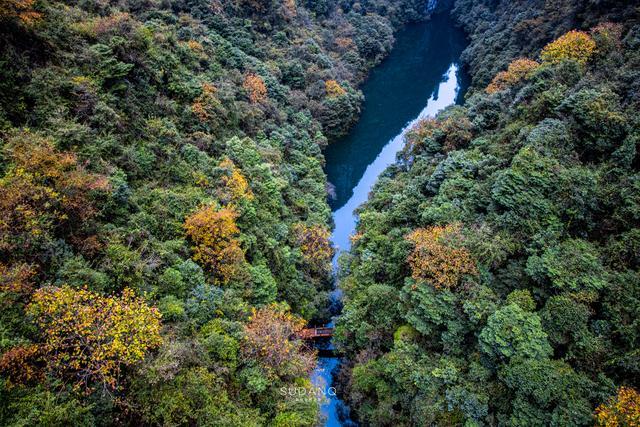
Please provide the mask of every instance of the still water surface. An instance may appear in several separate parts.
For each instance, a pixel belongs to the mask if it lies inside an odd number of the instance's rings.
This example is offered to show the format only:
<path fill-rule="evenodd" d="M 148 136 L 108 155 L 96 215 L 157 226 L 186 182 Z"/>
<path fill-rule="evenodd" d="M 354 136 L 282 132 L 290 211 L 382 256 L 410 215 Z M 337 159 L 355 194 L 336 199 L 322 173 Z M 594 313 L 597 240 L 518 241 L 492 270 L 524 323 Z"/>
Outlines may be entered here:
<path fill-rule="evenodd" d="M 350 246 L 349 236 L 354 233 L 357 220 L 353 211 L 367 200 L 368 195 L 380 174 L 395 161 L 396 155 L 404 143 L 404 134 L 417 120 L 434 115 L 445 107 L 460 101 L 467 86 L 467 77 L 460 72 L 459 57 L 466 44 L 464 33 L 456 28 L 447 13 L 433 17 L 429 22 L 410 25 L 396 34 L 396 42 L 390 55 L 372 71 L 369 78 L 362 88 L 365 98 L 361 118 L 348 135 L 332 144 L 325 150 L 327 176 L 329 181 L 335 188 L 335 198 L 330 200 L 335 226 L 332 236 L 332 242 L 337 250 L 336 259 L 340 252 L 348 251 Z M 348 409 L 338 396 L 333 396 L 333 377 L 340 364 L 340 359 L 333 357 L 320 357 L 312 376 L 313 385 L 328 391 L 326 400 L 321 409 L 325 420 L 325 427 L 356 425 L 349 419 Z M 339 288 L 334 294 L 336 298 L 340 298 Z"/>

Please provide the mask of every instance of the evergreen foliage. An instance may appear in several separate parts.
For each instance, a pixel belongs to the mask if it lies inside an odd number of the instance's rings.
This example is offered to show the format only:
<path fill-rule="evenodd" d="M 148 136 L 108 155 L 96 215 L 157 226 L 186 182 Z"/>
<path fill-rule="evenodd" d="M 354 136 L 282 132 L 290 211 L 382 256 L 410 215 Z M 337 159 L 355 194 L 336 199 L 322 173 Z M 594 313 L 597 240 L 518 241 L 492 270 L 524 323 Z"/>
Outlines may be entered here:
<path fill-rule="evenodd" d="M 640 209 L 638 140 L 640 99 L 635 81 L 640 75 L 640 21 L 634 7 L 614 2 L 498 2 L 460 0 L 453 10 L 473 36 L 466 54 L 475 84 L 464 105 L 451 107 L 435 118 L 422 121 L 406 135 L 407 143 L 396 164 L 387 169 L 359 213 L 359 224 L 351 253 L 344 258 L 341 285 L 345 292 L 344 311 L 337 324 L 337 339 L 349 358 L 343 386 L 352 408 L 364 425 L 520 425 L 587 425 L 632 426 L 638 423 L 638 288 L 640 273 L 636 252 Z M 575 25 L 575 10 L 582 11 L 583 30 L 556 35 L 550 24 Z M 491 55 L 479 53 L 501 44 Z M 612 17 L 620 23 L 605 22 Z"/>

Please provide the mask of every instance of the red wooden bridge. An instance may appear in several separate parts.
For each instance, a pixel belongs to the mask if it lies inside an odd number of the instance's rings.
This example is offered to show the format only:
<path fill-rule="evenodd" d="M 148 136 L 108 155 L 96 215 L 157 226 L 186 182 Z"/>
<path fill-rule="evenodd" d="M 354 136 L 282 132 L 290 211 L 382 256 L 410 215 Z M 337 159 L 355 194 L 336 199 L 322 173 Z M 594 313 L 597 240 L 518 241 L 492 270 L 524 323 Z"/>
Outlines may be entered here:
<path fill-rule="evenodd" d="M 308 328 L 302 329 L 299 333 L 299 337 L 306 340 L 313 339 L 332 337 L 334 328 L 324 327 L 319 327 L 317 328 Z"/>

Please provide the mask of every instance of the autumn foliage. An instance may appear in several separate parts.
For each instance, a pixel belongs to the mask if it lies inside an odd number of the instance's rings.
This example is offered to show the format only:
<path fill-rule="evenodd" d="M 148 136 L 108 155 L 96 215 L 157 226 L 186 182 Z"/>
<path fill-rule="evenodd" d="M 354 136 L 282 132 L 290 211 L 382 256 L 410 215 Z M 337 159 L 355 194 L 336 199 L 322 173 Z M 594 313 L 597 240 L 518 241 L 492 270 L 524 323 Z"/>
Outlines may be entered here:
<path fill-rule="evenodd" d="M 315 361 L 315 353 L 305 347 L 304 342 L 298 338 L 298 333 L 305 327 L 305 320 L 292 314 L 278 306 L 273 305 L 252 310 L 252 314 L 244 329 L 245 334 L 242 346 L 242 354 L 245 359 L 257 361 L 263 366 L 282 376 L 300 376 L 308 374 L 313 368 Z"/>
<path fill-rule="evenodd" d="M 460 245 L 461 236 L 459 224 L 450 224 L 444 227 L 435 226 L 417 229 L 405 238 L 415 245 L 413 252 L 409 255 L 408 261 L 411 266 L 413 279 L 426 281 L 430 283 L 437 289 L 445 288 L 450 289 L 458 285 L 463 276 L 476 274 L 477 270 L 469 252 Z"/>
<path fill-rule="evenodd" d="M 591 30 L 590 33 L 596 43 L 598 51 L 601 53 L 611 52 L 622 47 L 623 26 L 618 23 L 605 22 L 598 25 Z"/>
<path fill-rule="evenodd" d="M 29 294 L 34 285 L 33 281 L 35 274 L 35 269 L 30 265 L 23 263 L 10 266 L 0 262 L 0 292 L 8 292 L 18 294 Z"/>
<path fill-rule="evenodd" d="M 473 137 L 473 126 L 469 119 L 465 117 L 449 117 L 440 119 L 430 118 L 426 118 L 421 120 L 407 132 L 406 137 L 407 144 L 405 144 L 404 152 L 413 152 L 424 147 L 427 142 L 431 141 L 442 147 L 445 152 L 451 151 L 463 148 L 467 146 Z"/>
<path fill-rule="evenodd" d="M 186 233 L 195 244 L 193 259 L 211 271 L 214 275 L 215 280 L 225 284 L 236 275 L 244 262 L 244 253 L 236 237 L 240 233 L 236 224 L 237 212 L 231 208 L 216 209 L 214 205 L 208 205 L 197 211 L 186 219 L 185 226 Z"/>
<path fill-rule="evenodd" d="M 108 190 L 109 186 L 105 177 L 87 172 L 79 163 L 74 154 L 56 150 L 51 140 L 25 132 L 10 139 L 5 148 L 5 158 L 12 163 L 4 176 L 0 180 L 0 251 L 27 250 L 57 233 L 73 234 L 95 217 L 97 212 L 90 197 L 91 192 L 103 192 Z"/>
<path fill-rule="evenodd" d="M 540 55 L 543 62 L 550 63 L 557 63 L 566 60 L 573 60 L 581 64 L 588 62 L 596 49 L 596 43 L 590 35 L 581 31 L 572 30 L 545 46 Z"/>
<path fill-rule="evenodd" d="M 218 124 L 219 121 L 223 119 L 225 112 L 222 104 L 217 95 L 217 89 L 212 83 L 203 83 L 201 88 L 202 92 L 194 101 L 191 106 L 191 110 L 201 123 Z M 189 46 L 194 46 L 190 49 L 195 49 L 194 43 L 198 42 L 189 41 L 192 42 Z"/>
<path fill-rule="evenodd" d="M 224 171 L 221 177 L 221 183 L 222 185 L 218 192 L 221 200 L 225 203 L 237 204 L 240 200 L 252 200 L 254 196 L 246 179 L 239 168 L 229 158 L 225 158 L 218 166 Z"/>
<path fill-rule="evenodd" d="M 16 19 L 25 25 L 29 25 L 34 23 L 41 18 L 41 14 L 33 10 L 34 0 L 0 0 L 0 20 Z"/>
<path fill-rule="evenodd" d="M 249 98 L 252 103 L 261 103 L 266 99 L 267 95 L 267 89 L 263 79 L 259 76 L 255 74 L 248 74 L 245 78 L 243 85 L 243 88 L 247 91 Z"/>
<path fill-rule="evenodd" d="M 140 25 L 128 12 L 118 12 L 105 16 L 99 16 L 85 21 L 81 21 L 73 24 L 73 29 L 78 32 L 87 36 L 96 37 L 111 33 L 116 33 L 128 31 L 132 28 L 138 27 Z"/>
<path fill-rule="evenodd" d="M 149 306 L 130 289 L 125 289 L 121 296 L 105 297 L 85 289 L 77 290 L 67 286 L 61 287 L 44 287 L 35 292 L 32 303 L 27 307 L 27 313 L 32 316 L 42 332 L 44 341 L 40 348 L 51 372 L 71 378 L 75 387 L 89 390 L 95 382 L 109 389 L 116 389 L 122 366 L 132 365 L 144 359 L 147 352 L 161 345 L 160 328 L 160 314 L 158 310 Z"/>
<path fill-rule="evenodd" d="M 531 76 L 531 75 L 540 65 L 538 62 L 525 58 L 521 58 L 511 62 L 506 71 L 499 72 L 485 90 L 489 94 L 495 93 L 506 89 Z"/>
<path fill-rule="evenodd" d="M 346 91 L 337 81 L 333 80 L 327 80 L 325 83 L 325 90 L 328 98 L 336 98 L 342 96 L 346 94 Z"/>
<path fill-rule="evenodd" d="M 613 397 L 605 404 L 600 405 L 595 411 L 596 425 L 604 427 L 635 427 L 640 426 L 640 393 L 633 388 L 623 386 L 618 389 L 617 395 Z"/>
<path fill-rule="evenodd" d="M 300 249 L 306 263 L 311 267 L 312 271 L 319 272 L 325 271 L 331 267 L 329 263 L 333 254 L 333 251 L 329 240 L 330 234 L 329 230 L 325 227 L 317 225 L 308 226 L 302 223 L 294 224 L 293 231 L 297 245 Z"/>
<path fill-rule="evenodd" d="M 43 380 L 44 376 L 43 362 L 41 351 L 39 346 L 35 344 L 27 344 L 14 347 L 5 352 L 0 359 L 0 373 L 7 377 L 11 385 L 15 385 L 19 384 L 23 385 L 31 382 Z"/>

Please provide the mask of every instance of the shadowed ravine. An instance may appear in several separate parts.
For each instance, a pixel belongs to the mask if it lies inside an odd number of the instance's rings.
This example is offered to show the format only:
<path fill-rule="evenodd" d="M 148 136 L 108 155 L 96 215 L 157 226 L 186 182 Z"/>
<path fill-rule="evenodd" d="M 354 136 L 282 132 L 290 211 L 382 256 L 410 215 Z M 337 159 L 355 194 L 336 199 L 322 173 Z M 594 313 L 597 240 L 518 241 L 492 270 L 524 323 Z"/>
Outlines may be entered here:
<path fill-rule="evenodd" d="M 347 136 L 328 147 L 325 153 L 327 178 L 335 190 L 335 198 L 330 201 L 335 225 L 331 240 L 336 248 L 334 270 L 337 265 L 337 258 L 341 252 L 350 250 L 349 236 L 354 233 L 357 219 L 352 212 L 368 199 L 368 195 L 379 176 L 395 159 L 404 142 L 404 134 L 418 119 L 430 116 L 461 99 L 467 83 L 460 70 L 458 63 L 460 54 L 465 45 L 464 33 L 454 26 L 447 14 L 435 16 L 429 22 L 409 25 L 397 34 L 394 49 L 386 60 L 372 72 L 362 89 L 365 95 L 365 102 L 360 120 Z M 349 426 L 355 424 L 349 419 L 348 410 L 338 396 L 327 393 L 327 398 L 321 409 L 327 426 Z M 332 386 L 334 376 L 340 364 L 340 359 L 336 357 L 320 357 L 317 366 L 312 375 L 314 386 L 327 390 Z M 337 284 L 333 296 L 335 306 L 340 307 L 341 294 Z M 324 344 L 326 348 L 333 348 L 330 342 Z"/>

